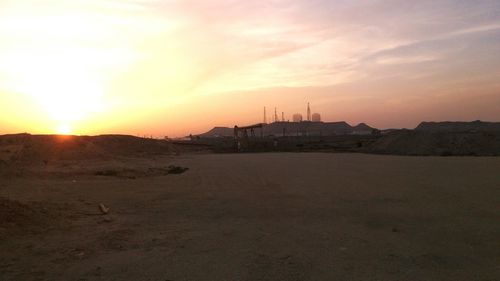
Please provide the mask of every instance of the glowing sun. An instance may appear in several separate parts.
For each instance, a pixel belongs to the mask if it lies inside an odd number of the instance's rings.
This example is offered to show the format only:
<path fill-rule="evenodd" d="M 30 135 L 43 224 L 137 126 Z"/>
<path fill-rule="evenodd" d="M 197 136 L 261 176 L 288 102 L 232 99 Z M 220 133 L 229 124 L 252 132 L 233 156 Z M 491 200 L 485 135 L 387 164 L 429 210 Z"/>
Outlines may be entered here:
<path fill-rule="evenodd" d="M 19 75 L 17 83 L 19 91 L 30 96 L 47 115 L 48 118 L 58 125 L 52 130 L 59 134 L 69 134 L 73 132 L 72 126 L 77 122 L 85 119 L 95 113 L 102 110 L 103 85 L 95 78 L 82 71 L 75 71 L 74 67 L 66 66 L 60 61 L 55 61 L 50 67 L 46 67 L 44 71 L 27 67 L 23 74 Z"/>
<path fill-rule="evenodd" d="M 58 126 L 57 133 L 63 135 L 68 135 L 72 133 L 72 129 L 70 125 L 66 124 L 62 124 Z"/>

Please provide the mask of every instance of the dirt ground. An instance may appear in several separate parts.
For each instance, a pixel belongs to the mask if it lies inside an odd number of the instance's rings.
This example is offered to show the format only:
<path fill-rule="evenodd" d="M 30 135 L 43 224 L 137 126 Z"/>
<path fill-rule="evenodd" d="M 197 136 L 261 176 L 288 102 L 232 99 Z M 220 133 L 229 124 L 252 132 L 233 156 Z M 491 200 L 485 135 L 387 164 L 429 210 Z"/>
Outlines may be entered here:
<path fill-rule="evenodd" d="M 4 174 L 0 179 L 0 280 L 327 280 L 472 280 L 487 281 L 500 280 L 500 157 L 412 157 L 354 154 L 306 153 L 261 153 L 257 154 L 215 154 L 164 156 L 148 159 L 131 159 L 71 161 L 35 165 Z M 183 173 L 170 175 L 167 168 L 170 164 L 190 168 Z M 110 211 L 103 215 L 98 206 L 102 202 Z"/>

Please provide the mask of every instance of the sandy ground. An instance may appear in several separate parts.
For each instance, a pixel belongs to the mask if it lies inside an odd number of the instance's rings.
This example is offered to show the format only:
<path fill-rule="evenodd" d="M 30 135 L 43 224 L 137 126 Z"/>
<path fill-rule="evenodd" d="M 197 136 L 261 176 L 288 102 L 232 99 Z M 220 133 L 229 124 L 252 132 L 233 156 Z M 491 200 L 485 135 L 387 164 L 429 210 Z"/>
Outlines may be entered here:
<path fill-rule="evenodd" d="M 259 154 L 217 154 L 172 156 L 153 159 L 125 159 L 103 162 L 59 163 L 49 167 L 33 167 L 31 171 L 0 178 L 0 196 L 31 206 L 33 212 L 40 211 L 38 222 L 28 226 L 2 225 L 0 231 L 0 280 L 321 280 L 500 280 L 500 158 L 446 157 L 410 157 L 349 154 L 295 153 L 263 153 Z M 158 168 L 173 164 L 190 168 L 185 174 L 165 175 Z M 111 176 L 92 175 L 102 169 L 126 170 Z M 101 215 L 98 208 L 100 202 L 110 208 L 109 214 Z"/>

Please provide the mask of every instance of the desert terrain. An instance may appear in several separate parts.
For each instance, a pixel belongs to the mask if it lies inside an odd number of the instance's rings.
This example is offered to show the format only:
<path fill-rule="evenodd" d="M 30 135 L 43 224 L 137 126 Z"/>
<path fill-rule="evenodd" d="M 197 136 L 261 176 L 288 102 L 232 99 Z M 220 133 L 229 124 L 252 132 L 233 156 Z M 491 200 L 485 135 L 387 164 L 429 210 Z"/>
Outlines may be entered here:
<path fill-rule="evenodd" d="M 10 164 L 4 157 L 0 179 L 0 280 L 333 280 L 498 280 L 500 273 L 500 226 L 499 222 L 500 174 L 500 157 L 438 157 L 374 155 L 350 153 L 248 153 L 217 154 L 202 152 L 186 152 L 170 147 L 170 153 L 111 157 L 97 153 L 73 161 L 70 156 L 47 160 L 42 154 L 24 156 Z M 4 146 L 5 155 L 17 148 Z"/>

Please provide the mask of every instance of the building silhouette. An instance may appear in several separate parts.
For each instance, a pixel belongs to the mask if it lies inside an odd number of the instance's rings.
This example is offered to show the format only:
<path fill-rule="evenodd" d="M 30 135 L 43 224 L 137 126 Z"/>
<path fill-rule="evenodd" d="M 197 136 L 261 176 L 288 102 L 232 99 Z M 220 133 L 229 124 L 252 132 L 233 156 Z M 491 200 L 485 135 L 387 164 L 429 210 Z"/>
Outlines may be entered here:
<path fill-rule="evenodd" d="M 321 115 L 318 113 L 313 113 L 312 116 L 312 122 L 321 122 Z"/>
<path fill-rule="evenodd" d="M 292 120 L 294 121 L 292 122 L 302 122 L 303 120 L 302 115 L 299 113 L 295 113 L 297 114 L 293 114 Z"/>

